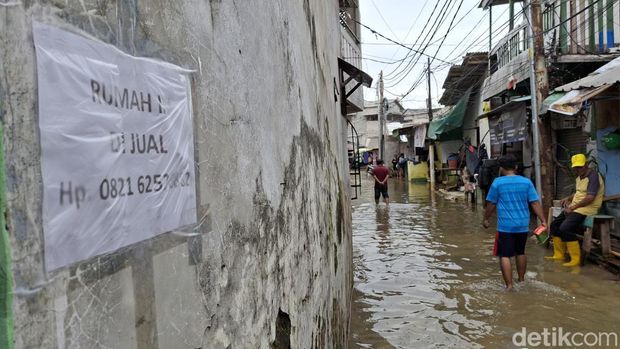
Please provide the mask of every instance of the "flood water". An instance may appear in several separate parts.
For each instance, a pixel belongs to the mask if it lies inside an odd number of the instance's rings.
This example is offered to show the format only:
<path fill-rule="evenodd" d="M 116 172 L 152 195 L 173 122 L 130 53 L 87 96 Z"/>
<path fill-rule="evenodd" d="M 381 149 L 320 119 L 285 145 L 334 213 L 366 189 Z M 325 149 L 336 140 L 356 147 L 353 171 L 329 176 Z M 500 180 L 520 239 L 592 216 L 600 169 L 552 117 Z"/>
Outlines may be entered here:
<path fill-rule="evenodd" d="M 518 348 L 513 343 L 513 335 L 525 326 L 527 333 L 548 331 L 557 334 L 561 326 L 563 332 L 614 332 L 620 336 L 620 283 L 618 277 L 592 264 L 577 269 L 564 267 L 560 263 L 544 260 L 543 256 L 552 253 L 529 239 L 527 246 L 528 270 L 525 283 L 518 284 L 513 292 L 504 291 L 497 259 L 491 255 L 495 231 L 481 227 L 482 208 L 463 202 L 452 202 L 437 194 L 432 199 L 427 185 L 408 184 L 397 179 L 390 179 L 389 192 L 392 202 L 387 206 L 382 202 L 375 207 L 371 180 L 365 177 L 361 197 L 353 202 L 353 219 L 354 289 L 353 293 L 350 348 Z"/>

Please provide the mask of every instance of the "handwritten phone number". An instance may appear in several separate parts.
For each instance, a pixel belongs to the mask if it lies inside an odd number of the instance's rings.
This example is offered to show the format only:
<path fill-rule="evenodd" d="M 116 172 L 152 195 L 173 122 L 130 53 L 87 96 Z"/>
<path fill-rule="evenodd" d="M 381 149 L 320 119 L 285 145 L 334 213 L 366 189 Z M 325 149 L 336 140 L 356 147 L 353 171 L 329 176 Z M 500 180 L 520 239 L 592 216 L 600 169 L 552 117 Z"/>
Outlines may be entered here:
<path fill-rule="evenodd" d="M 130 196 L 137 194 L 156 193 L 165 190 L 190 186 L 190 172 L 169 174 L 160 174 L 139 176 L 137 179 L 130 177 L 104 178 L 101 182 L 99 188 L 99 195 L 102 200 L 113 199 L 119 197 Z"/>

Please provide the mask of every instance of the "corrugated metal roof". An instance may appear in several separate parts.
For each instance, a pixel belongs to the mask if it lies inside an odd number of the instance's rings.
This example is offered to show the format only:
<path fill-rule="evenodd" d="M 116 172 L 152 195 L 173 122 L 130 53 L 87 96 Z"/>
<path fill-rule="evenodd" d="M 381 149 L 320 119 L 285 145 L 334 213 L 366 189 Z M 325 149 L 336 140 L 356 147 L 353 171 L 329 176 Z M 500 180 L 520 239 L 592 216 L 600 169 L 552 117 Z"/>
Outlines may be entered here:
<path fill-rule="evenodd" d="M 581 110 L 584 101 L 591 99 L 605 91 L 613 85 L 611 84 L 605 84 L 598 87 L 580 89 L 571 91 L 564 94 L 561 98 L 550 104 L 547 111 L 551 111 L 566 115 L 573 115 L 577 113 Z"/>
<path fill-rule="evenodd" d="M 452 65 L 443 84 L 444 92 L 438 103 L 449 106 L 457 103 L 466 90 L 472 86 L 481 84 L 482 78 L 486 73 L 488 65 L 488 52 L 469 52 L 464 56 L 462 65 Z"/>
<path fill-rule="evenodd" d="M 396 131 L 400 131 L 415 128 L 423 125 L 427 125 L 429 122 L 428 118 L 424 119 L 419 119 L 409 122 L 403 123 L 401 127 L 395 129 L 392 133 Z"/>
<path fill-rule="evenodd" d="M 620 57 L 619 57 L 606 64 L 588 76 L 556 88 L 555 91 L 567 92 L 580 89 L 600 87 L 606 85 L 611 85 L 620 82 Z"/>

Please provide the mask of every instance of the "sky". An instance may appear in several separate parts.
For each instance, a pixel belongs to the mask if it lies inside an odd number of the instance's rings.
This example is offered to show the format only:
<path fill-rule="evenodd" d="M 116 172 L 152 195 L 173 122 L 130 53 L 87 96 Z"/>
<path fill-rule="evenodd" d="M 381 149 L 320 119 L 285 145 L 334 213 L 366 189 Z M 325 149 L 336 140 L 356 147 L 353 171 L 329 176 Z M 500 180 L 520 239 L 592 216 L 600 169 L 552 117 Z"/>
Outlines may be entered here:
<path fill-rule="evenodd" d="M 478 7 L 480 0 L 359 0 L 361 18 L 360 22 L 386 37 L 409 47 L 415 43 L 414 49 L 421 50 L 428 41 L 425 53 L 437 57 L 431 64 L 432 69 L 431 87 L 433 106 L 440 107 L 438 101 L 443 91 L 441 88 L 449 70 L 450 64 L 460 64 L 466 52 L 487 52 L 489 48 L 489 11 Z M 363 27 L 361 31 L 363 70 L 373 77 L 373 88 L 365 88 L 364 95 L 366 100 L 377 100 L 377 83 L 380 71 L 384 71 L 384 95 L 388 98 L 401 98 L 406 108 L 426 108 L 427 88 L 426 78 L 420 81 L 427 62 L 427 56 L 414 55 L 406 48 L 397 45 Z M 508 5 L 493 6 L 493 45 L 507 34 Z M 448 11 L 441 25 L 431 40 L 430 35 L 423 41 L 445 4 Z M 521 10 L 521 4 L 515 3 L 515 14 Z M 419 81 L 419 85 L 408 94 L 406 93 Z M 419 61 L 414 64 L 410 64 L 412 56 Z M 430 16 L 431 20 L 424 32 L 423 29 Z M 514 25 L 521 23 L 518 18 Z M 436 5 L 435 13 L 431 16 Z M 454 22 L 449 26 L 454 17 Z"/>

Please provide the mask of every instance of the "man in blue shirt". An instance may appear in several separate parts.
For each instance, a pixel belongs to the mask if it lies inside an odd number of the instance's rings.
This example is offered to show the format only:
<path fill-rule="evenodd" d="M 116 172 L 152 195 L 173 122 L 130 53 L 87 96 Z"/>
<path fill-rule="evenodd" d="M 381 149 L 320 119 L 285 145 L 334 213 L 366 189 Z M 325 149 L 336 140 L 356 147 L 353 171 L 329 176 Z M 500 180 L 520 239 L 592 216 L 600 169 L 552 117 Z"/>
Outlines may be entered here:
<path fill-rule="evenodd" d="M 531 180 L 516 174 L 517 161 L 513 155 L 509 154 L 498 159 L 501 177 L 496 178 L 491 185 L 486 199 L 487 203 L 484 215 L 483 227 L 489 228 L 489 219 L 493 212 L 497 210 L 497 231 L 495 243 L 494 254 L 499 257 L 500 267 L 504 281 L 508 290 L 512 289 L 513 285 L 512 276 L 511 257 L 515 256 L 519 283 L 524 280 L 527 262 L 525 254 L 525 247 L 529 230 L 530 216 L 530 206 L 541 221 L 543 225 L 547 225 L 539 198 Z"/>

